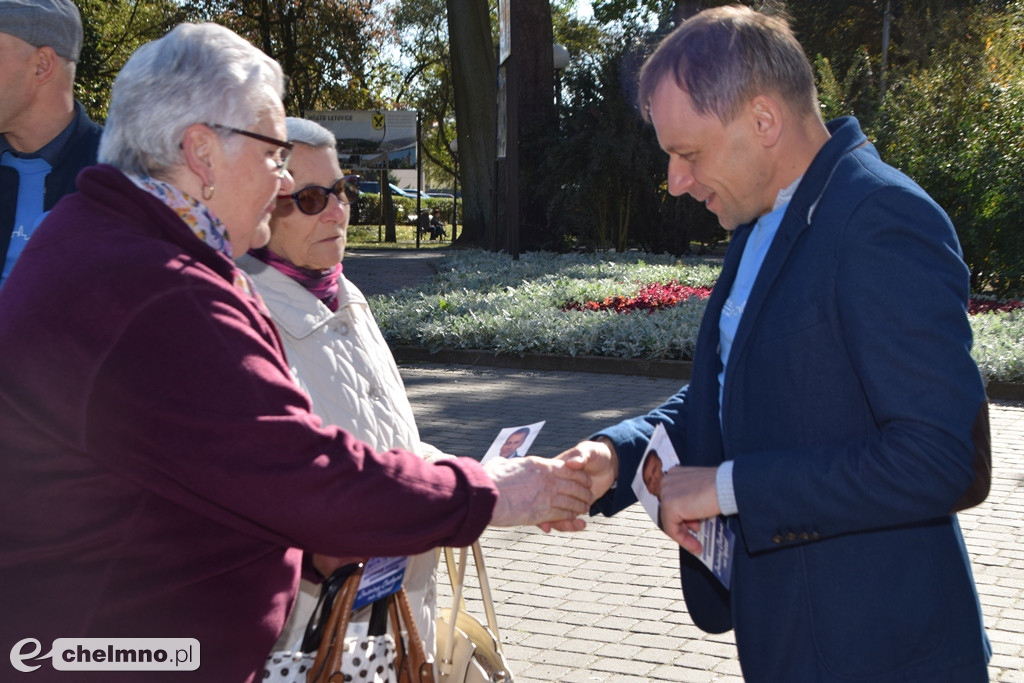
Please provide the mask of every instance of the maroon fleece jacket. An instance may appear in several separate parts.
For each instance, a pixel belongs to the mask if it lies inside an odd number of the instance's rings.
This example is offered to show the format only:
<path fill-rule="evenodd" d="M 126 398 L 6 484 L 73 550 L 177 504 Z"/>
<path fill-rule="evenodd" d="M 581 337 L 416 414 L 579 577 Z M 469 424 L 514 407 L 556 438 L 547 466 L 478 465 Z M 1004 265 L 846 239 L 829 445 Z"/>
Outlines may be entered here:
<path fill-rule="evenodd" d="M 463 458 L 430 464 L 403 450 L 377 453 L 339 428 L 322 425 L 292 381 L 277 333 L 257 302 L 232 284 L 233 263 L 198 239 L 177 215 L 111 166 L 95 166 L 79 175 L 79 192 L 62 200 L 39 227 L 0 295 L 0 681 L 15 675 L 7 656 L 17 641 L 36 638 L 46 655 L 54 638 L 197 638 L 201 647 L 199 670 L 165 675 L 176 681 L 229 683 L 253 680 L 286 619 L 297 584 L 303 550 L 338 556 L 404 555 L 441 545 L 464 546 L 476 539 L 489 522 L 498 494 L 476 461 Z M 55 670 L 45 658 L 30 678 L 37 683 L 87 679 Z M 95 680 L 138 680 L 139 674 L 104 673 Z"/>

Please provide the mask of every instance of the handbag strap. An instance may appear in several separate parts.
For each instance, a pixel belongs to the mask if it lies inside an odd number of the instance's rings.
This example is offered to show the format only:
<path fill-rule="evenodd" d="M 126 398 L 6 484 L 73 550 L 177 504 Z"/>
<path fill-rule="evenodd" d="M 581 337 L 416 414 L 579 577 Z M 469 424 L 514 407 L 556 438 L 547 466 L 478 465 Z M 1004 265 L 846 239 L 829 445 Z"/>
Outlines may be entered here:
<path fill-rule="evenodd" d="M 460 606 L 464 609 L 462 599 L 465 567 L 466 561 L 466 548 L 460 548 L 460 560 L 457 566 L 454 561 L 453 550 L 449 547 L 445 547 L 444 551 L 449 572 L 449 579 L 452 585 L 453 595 L 452 606 L 450 610 L 446 646 L 442 663 L 445 668 L 452 666 L 454 654 L 456 624 Z"/>
<path fill-rule="evenodd" d="M 453 599 L 450 617 L 449 630 L 444 662 L 451 663 L 454 650 L 454 635 L 458 612 L 466 610 L 463 594 L 464 579 L 467 560 L 467 548 L 461 548 L 458 565 L 455 564 L 453 549 L 445 547 L 445 556 L 453 591 Z M 497 623 L 497 619 L 480 543 L 476 541 L 472 545 L 473 554 L 476 565 L 481 595 L 488 626 L 495 637 L 499 651 L 504 655 Z"/>
<path fill-rule="evenodd" d="M 334 673 L 341 670 L 345 648 L 344 641 L 350 623 L 353 607 L 364 567 L 361 563 L 344 580 L 340 586 L 329 586 L 326 599 L 330 613 L 313 666 L 308 673 L 307 683 L 328 683 Z M 405 589 L 401 588 L 398 592 L 377 602 L 386 602 L 391 619 L 396 648 L 396 668 L 400 683 L 434 683 L 433 665 L 427 658 Z M 403 624 L 408 638 L 401 637 Z"/>
<path fill-rule="evenodd" d="M 458 570 L 455 562 L 453 550 L 449 547 L 445 547 L 443 550 L 443 555 L 445 559 L 446 567 L 451 585 L 454 593 L 456 582 L 456 578 Z M 460 599 L 458 607 L 459 611 L 466 611 L 466 605 L 464 599 Z"/>
<path fill-rule="evenodd" d="M 299 651 L 306 653 L 312 652 L 318 649 L 331 614 L 335 598 L 351 574 L 361 569 L 361 565 L 357 563 L 351 563 L 339 568 L 322 582 L 318 602 L 307 624 Z"/>
<path fill-rule="evenodd" d="M 347 631 L 358 587 L 363 571 L 363 566 L 361 563 L 356 570 L 346 578 L 334 600 L 334 604 L 312 668 L 308 673 L 307 683 L 328 683 L 333 672 L 340 670 L 344 651 L 344 638 Z"/>
<path fill-rule="evenodd" d="M 478 541 L 472 545 L 473 554 L 477 569 L 480 588 L 482 595 L 483 605 L 489 626 L 498 644 L 498 648 L 504 655 L 502 647 L 500 635 L 488 577 L 484 563 L 482 549 Z"/>
<path fill-rule="evenodd" d="M 434 683 L 434 674 L 432 662 L 428 660 L 413 615 L 406 591 L 402 588 L 387 599 L 397 651 L 396 664 L 400 683 Z M 407 639 L 402 639 L 402 627 L 403 623 L 407 634 Z"/>

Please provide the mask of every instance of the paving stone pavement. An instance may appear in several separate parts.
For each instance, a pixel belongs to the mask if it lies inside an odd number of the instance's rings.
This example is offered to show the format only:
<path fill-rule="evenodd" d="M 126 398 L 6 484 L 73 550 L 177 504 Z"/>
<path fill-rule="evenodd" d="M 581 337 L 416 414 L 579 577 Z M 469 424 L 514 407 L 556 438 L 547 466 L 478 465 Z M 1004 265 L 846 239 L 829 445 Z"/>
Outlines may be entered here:
<path fill-rule="evenodd" d="M 688 683 L 740 683 L 742 679 L 731 633 L 715 636 L 703 633 L 690 622 L 679 589 L 677 548 L 636 505 L 612 518 L 590 517 L 587 529 L 577 534 L 544 534 L 535 528 L 487 529 L 482 542 L 506 654 L 518 682 L 573 682 L 680 681 Z M 507 369 L 421 364 L 401 367 L 423 439 L 453 454 L 480 457 L 502 427 L 547 421 L 530 452 L 552 456 L 600 427 L 651 408 L 679 387 L 676 380 L 588 373 L 536 372 Z M 991 417 L 995 472 L 991 494 L 983 505 L 960 514 L 994 654 L 990 664 L 991 681 L 1024 683 L 1024 458 L 1024 403 L 994 402 Z M 442 584 L 439 594 L 442 605 L 451 595 Z M 469 608 L 482 616 L 478 600 L 470 599 Z"/>
<path fill-rule="evenodd" d="M 376 294 L 383 294 L 406 287 L 414 287 L 423 282 L 436 272 L 436 264 L 446 253 L 447 249 L 438 248 L 426 249 L 370 249 L 359 248 L 346 250 L 344 261 L 344 270 L 346 277 L 356 284 L 367 297 Z"/>
<path fill-rule="evenodd" d="M 594 517 L 580 534 L 545 534 L 534 528 L 488 529 L 482 540 L 506 656 L 519 683 L 675 681 L 690 683 L 740 683 L 742 678 L 731 633 L 712 637 L 696 628 L 687 615 L 679 587 L 677 547 L 657 529 L 638 505 L 612 518 Z M 580 372 L 537 372 L 517 369 L 418 364 L 400 366 L 423 439 L 455 454 L 480 457 L 502 427 L 547 421 L 530 452 L 552 456 L 600 427 L 646 411 L 678 389 L 680 380 Z M 993 401 L 991 415 L 994 469 L 993 489 L 985 503 L 960 515 L 994 655 L 989 665 L 990 679 L 1002 683 L 1024 683 L 1024 402 Z M 368 294 L 384 293 L 428 278 L 441 251 L 391 252 L 383 250 L 347 254 L 346 274 Z M 470 578 L 469 608 L 483 619 Z M 441 605 L 451 597 L 442 582 L 439 591 Z"/>

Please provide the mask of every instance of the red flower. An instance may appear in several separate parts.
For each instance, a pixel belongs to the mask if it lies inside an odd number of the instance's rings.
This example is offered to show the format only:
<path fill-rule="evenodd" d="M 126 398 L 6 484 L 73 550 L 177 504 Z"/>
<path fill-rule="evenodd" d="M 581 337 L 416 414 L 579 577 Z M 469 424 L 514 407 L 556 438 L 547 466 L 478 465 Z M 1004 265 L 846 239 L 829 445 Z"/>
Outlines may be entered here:
<path fill-rule="evenodd" d="M 584 303 L 569 301 L 562 305 L 562 311 L 575 310 L 589 310 L 593 311 L 610 310 L 620 313 L 636 310 L 645 310 L 651 313 L 660 309 L 672 307 L 693 297 L 704 299 L 710 295 L 711 289 L 707 287 L 692 287 L 680 284 L 675 279 L 665 283 L 652 283 L 641 286 L 635 297 L 627 297 L 619 295 L 606 298 L 603 302 L 589 301 Z"/>
<path fill-rule="evenodd" d="M 968 311 L 969 315 L 973 315 L 997 311 L 1007 312 L 1024 307 L 1024 303 L 1018 300 L 1012 300 L 1000 301 L 989 299 L 970 299 L 968 306 Z"/>

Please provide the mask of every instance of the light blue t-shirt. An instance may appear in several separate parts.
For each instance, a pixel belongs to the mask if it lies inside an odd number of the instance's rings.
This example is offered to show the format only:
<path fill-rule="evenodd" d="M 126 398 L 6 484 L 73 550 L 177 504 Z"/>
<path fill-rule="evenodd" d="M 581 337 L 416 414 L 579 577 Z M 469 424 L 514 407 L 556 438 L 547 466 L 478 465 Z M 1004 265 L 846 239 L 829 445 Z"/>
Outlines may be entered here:
<path fill-rule="evenodd" d="M 719 322 L 720 342 L 719 351 L 723 369 L 719 374 L 719 416 L 721 424 L 725 379 L 729 356 L 734 339 L 753 286 L 780 225 L 787 207 L 803 176 L 779 192 L 772 210 L 758 219 L 745 245 L 736 276 L 722 310 Z M 732 482 L 733 461 L 729 460 L 719 467 L 716 480 L 719 505 L 724 515 L 736 514 L 738 510 Z"/>
<path fill-rule="evenodd" d="M 45 215 L 43 208 L 45 189 L 45 180 L 53 167 L 42 157 L 22 158 L 10 153 L 3 153 L 0 164 L 17 170 L 20 176 L 18 190 L 17 206 L 14 218 L 13 230 L 7 252 L 5 264 L 0 277 L 0 287 L 2 287 L 11 269 L 25 247 L 29 238 Z"/>

